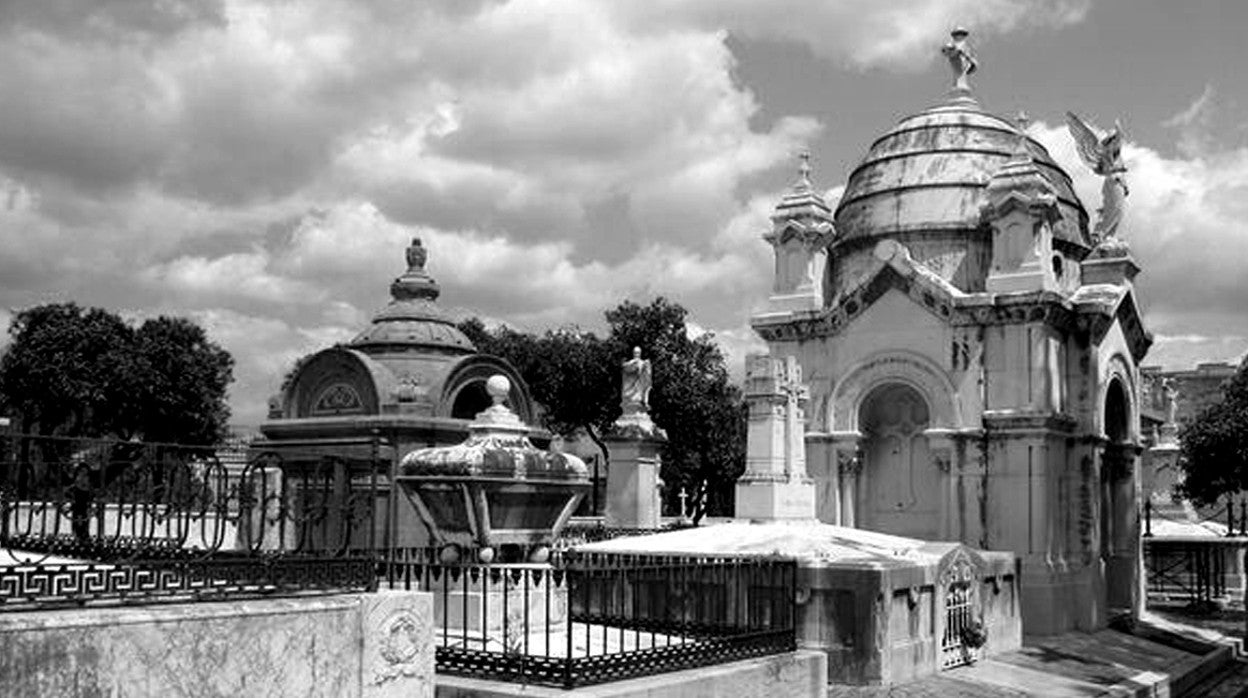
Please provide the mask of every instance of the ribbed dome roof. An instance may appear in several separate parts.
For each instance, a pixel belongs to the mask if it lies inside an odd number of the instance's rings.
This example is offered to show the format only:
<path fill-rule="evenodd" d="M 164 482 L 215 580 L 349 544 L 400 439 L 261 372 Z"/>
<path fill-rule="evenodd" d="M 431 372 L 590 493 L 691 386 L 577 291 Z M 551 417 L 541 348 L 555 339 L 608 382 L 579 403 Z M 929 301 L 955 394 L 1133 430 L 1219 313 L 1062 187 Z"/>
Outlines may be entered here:
<path fill-rule="evenodd" d="M 437 306 L 436 300 L 440 293 L 439 287 L 423 268 L 428 255 L 418 238 L 413 240 L 406 253 L 408 271 L 391 284 L 391 302 L 375 314 L 370 325 L 350 342 L 350 346 L 364 350 L 401 348 L 405 346 L 436 349 L 455 354 L 471 354 L 476 352 L 475 346 L 456 326 L 452 319 Z"/>
<path fill-rule="evenodd" d="M 955 92 L 943 103 L 906 118 L 873 143 L 862 163 L 852 172 L 835 214 L 837 245 L 850 241 L 892 236 L 901 233 L 968 231 L 981 228 L 981 210 L 986 200 L 986 184 L 1017 150 L 1021 131 L 1006 119 L 985 112 L 969 94 Z M 1048 179 L 1057 197 L 1061 218 L 1055 225 L 1055 242 L 1086 250 L 1091 247 L 1087 230 L 1087 213 L 1073 190 L 1069 175 L 1055 163 L 1044 146 L 1027 136 L 1025 143 L 1042 175 Z"/>

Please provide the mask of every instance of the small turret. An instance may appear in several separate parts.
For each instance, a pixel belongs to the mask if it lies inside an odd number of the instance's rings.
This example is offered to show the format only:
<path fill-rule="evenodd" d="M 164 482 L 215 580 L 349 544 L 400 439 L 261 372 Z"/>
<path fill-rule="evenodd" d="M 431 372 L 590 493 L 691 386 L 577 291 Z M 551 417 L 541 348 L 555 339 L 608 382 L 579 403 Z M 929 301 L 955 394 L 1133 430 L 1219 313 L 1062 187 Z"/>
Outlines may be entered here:
<path fill-rule="evenodd" d="M 992 229 L 992 261 L 985 288 L 994 293 L 1049 290 L 1057 291 L 1066 261 L 1053 250 L 1053 225 L 1061 216 L 1055 191 L 1048 178 L 1043 174 L 1033 158 L 1027 144 L 1026 127 L 1029 120 L 1021 113 L 1018 119 L 1018 142 L 1012 155 L 993 175 L 987 184 L 986 201 L 982 213 L 983 219 Z"/>
<path fill-rule="evenodd" d="M 834 235 L 831 209 L 814 188 L 810 178 L 811 170 L 809 153 L 803 152 L 800 157 L 799 175 L 772 215 L 772 229 L 762 237 L 773 246 L 775 257 L 775 270 L 773 287 L 768 304 L 768 312 L 779 312 L 820 309 L 823 299 L 823 279 L 827 258 L 827 247 Z"/>

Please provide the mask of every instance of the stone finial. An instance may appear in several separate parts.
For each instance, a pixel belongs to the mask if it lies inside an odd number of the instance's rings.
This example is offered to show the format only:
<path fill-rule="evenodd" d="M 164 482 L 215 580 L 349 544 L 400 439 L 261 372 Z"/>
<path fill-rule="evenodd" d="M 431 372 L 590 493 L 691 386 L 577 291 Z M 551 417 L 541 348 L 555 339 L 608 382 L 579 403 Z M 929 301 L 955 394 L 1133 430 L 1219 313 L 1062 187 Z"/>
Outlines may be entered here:
<path fill-rule="evenodd" d="M 504 376 L 500 374 L 494 374 L 486 381 L 486 390 L 491 399 L 494 406 L 502 406 L 510 391 L 510 381 Z"/>
<path fill-rule="evenodd" d="M 1015 122 L 1019 135 L 1017 146 L 1017 153 L 1031 156 L 1026 146 L 1027 138 L 1027 130 L 1031 121 L 1029 116 L 1025 111 L 1020 110 L 1015 118 Z"/>
<path fill-rule="evenodd" d="M 941 52 L 948 59 L 954 78 L 953 89 L 958 92 L 969 92 L 971 88 L 967 77 L 977 71 L 978 62 L 968 41 L 969 31 L 959 25 L 951 33 L 951 40 L 942 47 Z"/>
<path fill-rule="evenodd" d="M 408 267 L 405 273 L 396 279 L 391 285 L 391 294 L 394 300 L 401 301 L 421 299 L 434 301 L 440 294 L 440 288 L 425 270 L 425 265 L 428 258 L 428 252 L 423 246 L 420 238 L 413 238 L 405 253 L 405 257 Z"/>
<path fill-rule="evenodd" d="M 813 187 L 811 179 L 812 168 L 810 162 L 811 154 L 808 150 L 804 150 L 799 155 L 799 175 L 792 188 L 797 191 L 810 191 Z"/>
<path fill-rule="evenodd" d="M 423 271 L 427 258 L 427 251 L 423 246 L 420 238 L 417 237 L 412 239 L 411 243 L 406 251 L 406 258 L 408 265 L 408 272 L 410 273 Z"/>

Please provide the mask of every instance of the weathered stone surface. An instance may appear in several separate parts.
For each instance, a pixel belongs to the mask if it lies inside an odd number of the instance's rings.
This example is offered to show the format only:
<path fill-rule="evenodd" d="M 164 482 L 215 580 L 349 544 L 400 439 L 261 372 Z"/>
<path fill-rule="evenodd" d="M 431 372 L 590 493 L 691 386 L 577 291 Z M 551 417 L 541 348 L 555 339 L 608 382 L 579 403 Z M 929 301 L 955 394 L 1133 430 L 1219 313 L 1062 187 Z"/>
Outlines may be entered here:
<path fill-rule="evenodd" d="M 363 647 L 361 661 L 361 698 L 380 698 L 428 695 L 433 694 L 435 658 L 433 595 L 382 590 L 362 598 L 361 629 Z"/>
<path fill-rule="evenodd" d="M 214 696 L 266 695 L 279 696 L 362 696 L 361 663 L 363 612 L 370 595 L 347 595 L 310 598 L 186 604 L 132 608 L 100 608 L 0 614 L 0 691 L 1 695 Z M 427 658 L 433 637 L 427 609 L 407 637 Z M 390 595 L 388 601 L 409 608 L 430 607 L 429 595 L 409 592 Z M 428 671 L 424 672 L 427 689 L 409 681 L 405 695 L 433 695 Z"/>

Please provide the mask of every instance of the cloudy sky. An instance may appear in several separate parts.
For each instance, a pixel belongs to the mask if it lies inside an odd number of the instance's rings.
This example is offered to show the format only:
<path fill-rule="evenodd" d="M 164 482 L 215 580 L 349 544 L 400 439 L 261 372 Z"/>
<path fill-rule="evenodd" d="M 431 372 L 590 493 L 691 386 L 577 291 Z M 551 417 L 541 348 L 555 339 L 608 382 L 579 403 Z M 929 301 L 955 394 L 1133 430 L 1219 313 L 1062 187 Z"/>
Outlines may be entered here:
<path fill-rule="evenodd" d="M 817 183 L 834 195 L 871 140 L 897 120 L 940 99 L 949 77 L 936 51 L 955 22 L 969 26 L 983 65 L 974 82 L 981 103 L 1000 114 L 1030 113 L 1034 132 L 1070 170 L 1090 211 L 1099 204 L 1098 182 L 1079 165 L 1060 120 L 1068 108 L 1107 124 L 1120 117 L 1128 130 L 1131 195 L 1125 234 L 1145 270 L 1138 282 L 1149 325 L 1159 338 L 1148 361 L 1169 366 L 1238 358 L 1248 347 L 1248 42 L 1248 3 L 1117 0 L 825 0 L 469 1 L 351 0 L 0 0 L 0 323 L 15 309 L 62 299 L 103 306 L 137 317 L 168 313 L 194 316 L 237 358 L 234 421 L 254 425 L 288 365 L 299 355 L 351 337 L 384 302 L 410 236 L 423 237 L 447 306 L 533 330 L 569 324 L 598 329 L 602 311 L 624 299 L 667 295 L 688 307 L 697 326 L 715 332 L 735 361 L 758 344 L 745 323 L 770 285 L 770 250 L 760 239 L 771 207 L 793 176 L 796 152 L 812 150 Z"/>

